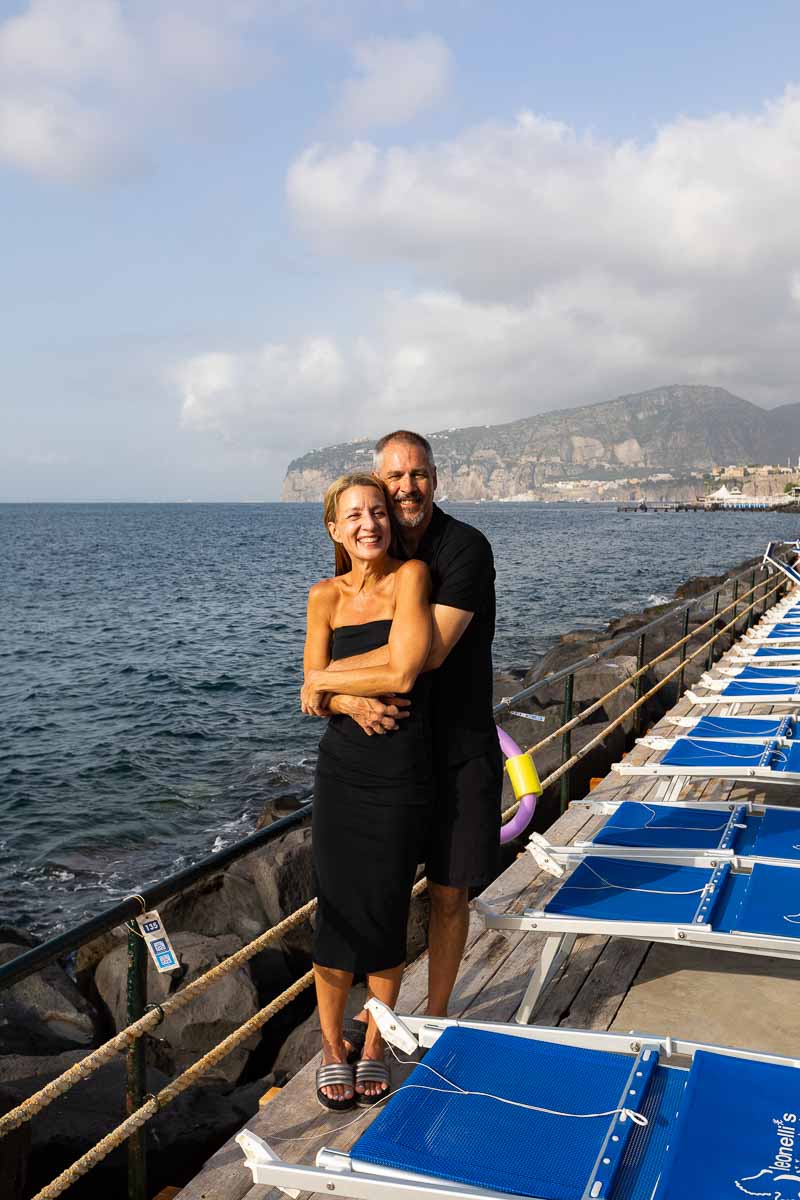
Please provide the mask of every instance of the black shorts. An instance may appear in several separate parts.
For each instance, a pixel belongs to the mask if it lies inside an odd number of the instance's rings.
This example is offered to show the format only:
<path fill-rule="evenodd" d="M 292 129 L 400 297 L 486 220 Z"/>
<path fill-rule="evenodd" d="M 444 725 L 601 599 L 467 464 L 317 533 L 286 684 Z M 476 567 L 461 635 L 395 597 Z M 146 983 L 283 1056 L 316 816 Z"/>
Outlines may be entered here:
<path fill-rule="evenodd" d="M 500 872 L 501 797 L 503 778 L 503 760 L 499 745 L 495 751 L 455 764 L 441 763 L 436 776 L 436 795 L 431 823 L 426 864 L 427 878 L 435 883 L 460 888 L 486 887 Z"/>

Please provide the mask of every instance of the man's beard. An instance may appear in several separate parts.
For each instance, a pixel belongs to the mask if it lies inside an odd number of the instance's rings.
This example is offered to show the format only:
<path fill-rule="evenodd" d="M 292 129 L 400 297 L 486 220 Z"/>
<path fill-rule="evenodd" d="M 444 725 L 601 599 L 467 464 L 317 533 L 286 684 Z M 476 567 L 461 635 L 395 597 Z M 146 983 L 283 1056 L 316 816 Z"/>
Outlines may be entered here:
<path fill-rule="evenodd" d="M 424 521 L 426 514 L 425 509 L 420 499 L 420 507 L 418 512 L 414 515 L 406 514 L 400 504 L 395 505 L 395 513 L 397 521 L 401 528 L 410 529 L 416 528 Z M 409 499 L 412 497 L 407 497 L 404 499 Z"/>

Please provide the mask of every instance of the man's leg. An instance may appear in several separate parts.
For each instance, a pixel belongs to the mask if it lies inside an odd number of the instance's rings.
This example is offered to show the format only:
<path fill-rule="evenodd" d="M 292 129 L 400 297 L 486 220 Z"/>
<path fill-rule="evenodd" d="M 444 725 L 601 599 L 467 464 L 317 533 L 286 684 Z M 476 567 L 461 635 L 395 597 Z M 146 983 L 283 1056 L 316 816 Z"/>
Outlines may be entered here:
<path fill-rule="evenodd" d="M 429 930 L 428 964 L 429 976 L 427 1015 L 443 1017 L 448 1016 L 448 1005 L 465 947 L 469 922 L 469 890 L 438 884 L 429 880 L 428 889 L 431 906 Z"/>

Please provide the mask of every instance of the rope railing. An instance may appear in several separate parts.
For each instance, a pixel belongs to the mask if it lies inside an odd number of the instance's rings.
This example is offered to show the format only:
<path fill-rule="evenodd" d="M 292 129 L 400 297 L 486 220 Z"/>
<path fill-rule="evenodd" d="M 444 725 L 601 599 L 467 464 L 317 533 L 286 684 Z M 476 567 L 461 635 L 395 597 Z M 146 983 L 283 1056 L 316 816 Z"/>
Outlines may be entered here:
<path fill-rule="evenodd" d="M 0 1138 L 26 1122 L 72 1088 L 149 1034 L 164 1018 L 183 1007 L 313 914 L 318 903 L 314 898 L 159 1005 L 150 1007 L 143 1015 L 0 1119 Z M 313 983 L 313 974 L 310 970 L 154 1096 L 146 1096 L 141 1106 L 35 1196 L 31 1200 L 54 1200 L 110 1153 L 139 1132 L 158 1113 L 304 991 Z M 737 575 L 734 600 L 714 615 L 640 667 L 599 699 L 531 747 L 529 752 L 539 751 L 582 723 L 608 700 L 646 674 L 648 670 L 683 647 L 733 609 L 735 615 L 689 655 L 682 653 L 681 662 L 645 693 L 640 695 L 598 734 L 541 781 L 543 789 L 557 782 L 679 673 L 732 629 L 735 633 L 738 622 L 762 603 L 785 587 L 785 580 L 781 579 L 767 591 L 764 579 L 739 596 Z M 538 681 L 496 706 L 495 713 L 518 703 L 557 678 L 565 678 L 608 655 L 609 647 Z M 647 630 L 715 594 L 714 589 L 645 626 Z M 642 633 L 640 628 L 609 644 L 619 647 Z M 428 882 L 424 877 L 415 884 L 412 895 L 422 894 Z M 517 802 L 502 813 L 506 821 L 518 808 Z M 761 589 L 762 594 L 743 609 L 741 605 Z"/>

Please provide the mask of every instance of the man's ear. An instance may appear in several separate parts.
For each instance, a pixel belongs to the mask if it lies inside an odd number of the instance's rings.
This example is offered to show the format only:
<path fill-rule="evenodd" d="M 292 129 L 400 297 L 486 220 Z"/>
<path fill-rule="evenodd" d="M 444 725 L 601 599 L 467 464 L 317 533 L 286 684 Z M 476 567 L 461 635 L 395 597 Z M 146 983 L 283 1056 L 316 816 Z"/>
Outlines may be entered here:
<path fill-rule="evenodd" d="M 438 486 L 438 480 L 436 467 L 434 465 L 432 475 L 433 487 L 434 493 Z"/>

